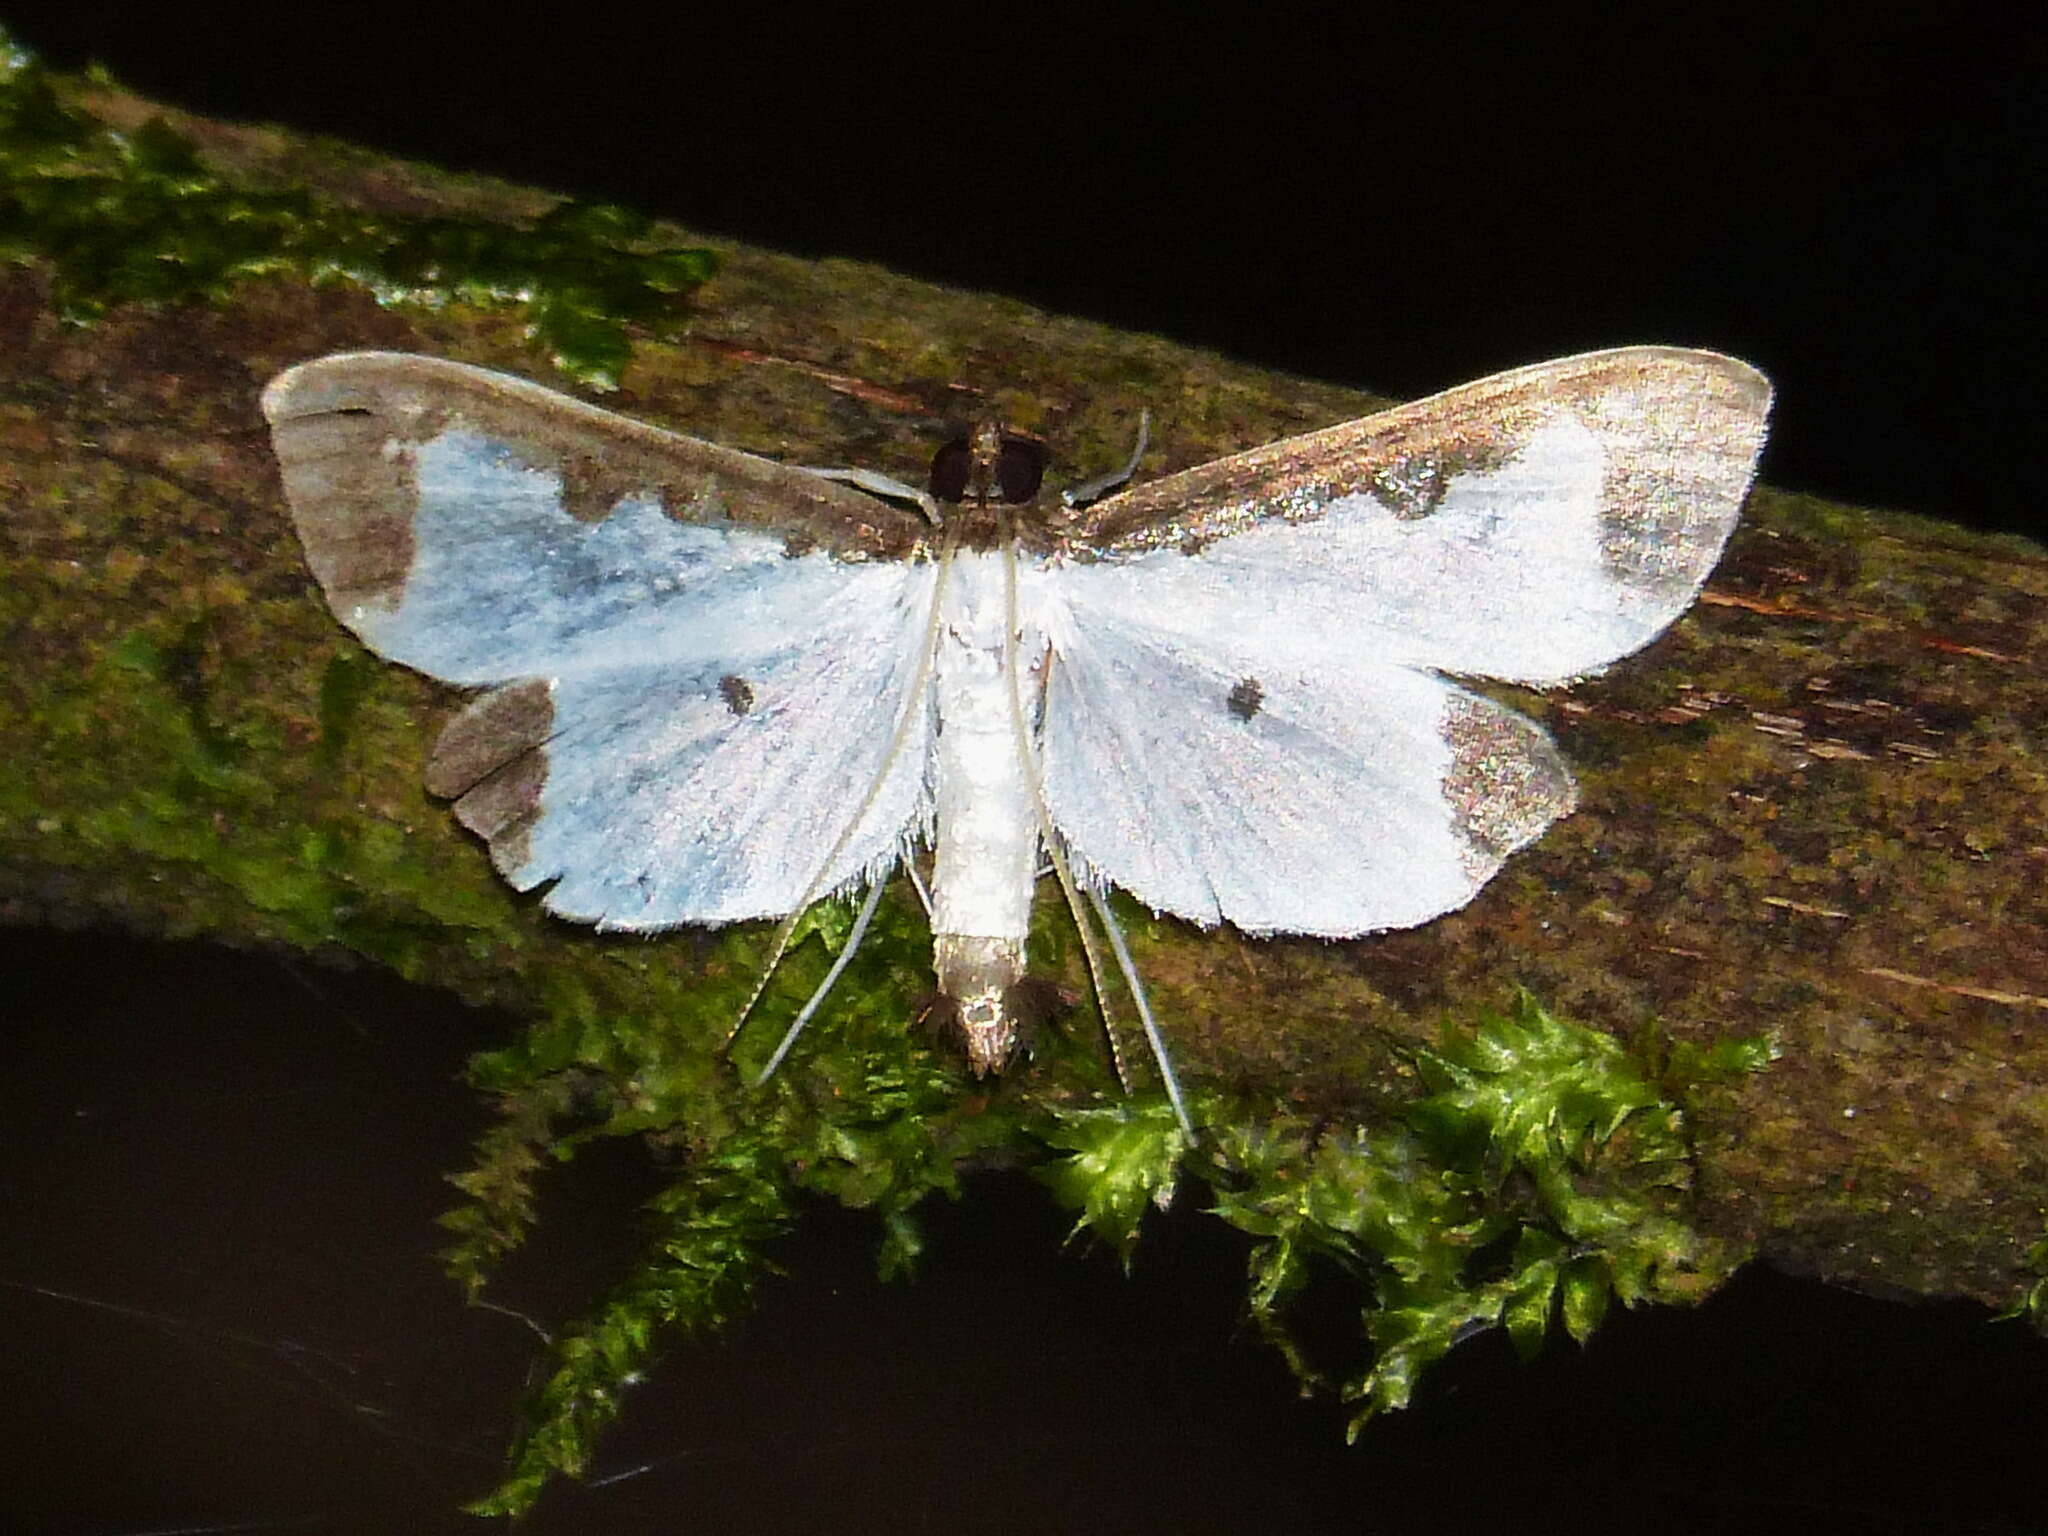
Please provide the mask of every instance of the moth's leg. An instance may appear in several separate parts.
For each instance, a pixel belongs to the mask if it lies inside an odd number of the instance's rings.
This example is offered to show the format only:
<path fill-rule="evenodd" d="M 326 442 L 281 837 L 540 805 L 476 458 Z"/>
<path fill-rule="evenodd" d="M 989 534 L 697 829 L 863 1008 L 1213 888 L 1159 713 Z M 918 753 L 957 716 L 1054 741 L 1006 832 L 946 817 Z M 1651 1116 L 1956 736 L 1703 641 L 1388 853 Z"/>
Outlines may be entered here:
<path fill-rule="evenodd" d="M 849 485 L 882 499 L 915 504 L 933 526 L 943 526 L 943 518 L 936 501 L 927 491 L 910 485 L 880 472 L 861 468 L 839 468 L 798 466 L 802 472 Z"/>
<path fill-rule="evenodd" d="M 1051 862 L 1076 927 L 1118 1083 L 1128 1092 L 1129 1081 L 1104 979 L 1104 970 L 1077 884 L 1061 850 L 1057 832 L 1046 805 L 1037 733 L 1029 719 L 1022 692 L 1024 671 L 1034 672 L 1042 703 L 1056 656 L 1049 643 L 1040 659 L 1029 669 L 1019 668 L 1019 631 L 1017 597 L 1017 553 L 1004 525 L 1005 627 L 1003 666 L 1015 747 L 1023 766 L 1042 849 Z"/>
<path fill-rule="evenodd" d="M 934 915 L 934 904 L 928 882 L 914 859 L 906 858 L 904 862 L 905 869 L 924 909 L 928 925 Z"/>
<path fill-rule="evenodd" d="M 886 881 L 886 875 L 874 880 L 845 943 L 824 979 L 797 1015 L 769 1060 L 755 1080 L 755 1087 L 765 1083 L 779 1067 L 801 1033 L 854 957 L 878 906 Z"/>
<path fill-rule="evenodd" d="M 1132 478 L 1146 450 L 1149 440 L 1149 410 L 1142 410 L 1135 446 L 1126 462 L 1118 469 L 1079 484 L 1062 493 L 1062 502 L 1070 510 L 1082 507 L 1121 487 Z"/>
<path fill-rule="evenodd" d="M 1108 937 L 1120 970 L 1129 989 L 1136 1011 L 1160 1072 L 1166 1092 L 1183 1132 L 1192 1140 L 1195 1132 L 1174 1068 L 1150 1007 L 1147 994 L 1140 979 L 1120 928 L 1106 899 L 1101 892 L 1089 885 L 1087 893 Z"/>

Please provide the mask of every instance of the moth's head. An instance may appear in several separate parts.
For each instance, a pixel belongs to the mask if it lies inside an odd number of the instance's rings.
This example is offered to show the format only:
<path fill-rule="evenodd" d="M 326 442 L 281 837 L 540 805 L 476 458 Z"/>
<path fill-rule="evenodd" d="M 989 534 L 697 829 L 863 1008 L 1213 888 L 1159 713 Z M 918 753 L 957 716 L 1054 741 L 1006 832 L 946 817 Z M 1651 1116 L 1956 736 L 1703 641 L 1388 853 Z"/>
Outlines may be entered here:
<path fill-rule="evenodd" d="M 1051 452 L 1042 441 L 1007 430 L 991 419 L 957 430 L 936 450 L 931 463 L 927 490 L 941 504 L 982 507 L 1001 502 L 1015 507 L 1031 503 L 1038 495 Z"/>

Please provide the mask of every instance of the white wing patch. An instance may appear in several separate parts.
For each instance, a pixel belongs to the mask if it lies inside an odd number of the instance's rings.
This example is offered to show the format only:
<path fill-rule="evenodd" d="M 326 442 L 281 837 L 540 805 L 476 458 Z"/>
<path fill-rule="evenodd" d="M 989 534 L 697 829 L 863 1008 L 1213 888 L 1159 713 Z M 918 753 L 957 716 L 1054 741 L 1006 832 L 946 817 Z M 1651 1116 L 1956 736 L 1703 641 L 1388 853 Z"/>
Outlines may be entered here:
<path fill-rule="evenodd" d="M 437 677 L 469 686 L 544 679 L 546 695 L 501 688 L 458 717 L 443 740 L 443 792 L 462 793 L 457 814 L 490 841 L 498 868 L 519 890 L 556 880 L 543 902 L 552 913 L 609 928 L 643 930 L 775 916 L 890 866 L 909 830 L 927 820 L 928 711 L 919 710 L 859 829 L 845 835 L 866 791 L 882 771 L 916 671 L 933 567 L 902 562 L 851 563 L 820 553 L 791 557 L 778 536 L 727 525 L 676 522 L 651 499 L 626 499 L 594 524 L 568 515 L 558 474 L 523 463 L 514 448 L 457 427 L 412 449 L 419 496 L 412 566 L 395 603 L 365 603 L 344 616 L 374 649 Z M 515 695 L 526 703 L 518 736 L 502 729 Z"/>
<path fill-rule="evenodd" d="M 820 553 L 790 559 L 778 537 L 728 525 L 678 522 L 651 499 L 624 499 L 601 522 L 581 523 L 566 511 L 560 474 L 526 465 L 513 449 L 470 430 L 452 429 L 413 449 L 419 500 L 413 534 L 415 558 L 397 605 L 362 604 L 342 617 L 378 652 L 450 682 L 472 686 L 528 676 L 561 676 L 657 661 L 683 665 L 732 653 L 747 657 L 803 631 L 813 615 L 845 599 L 873 601 L 861 588 L 892 590 L 904 580 L 902 565 L 854 566 Z"/>
<path fill-rule="evenodd" d="M 643 930 L 781 915 L 891 866 L 911 829 L 929 819 L 924 766 L 928 751 L 928 710 L 920 709 L 859 829 L 841 841 L 883 765 L 919 661 L 916 639 L 929 586 L 902 567 L 855 570 L 825 616 L 814 615 L 798 641 L 774 653 L 728 654 L 693 674 L 668 663 L 626 666 L 561 678 L 553 686 L 556 731 L 546 744 L 547 773 L 533 824 L 507 877 L 521 890 L 555 879 L 543 902 L 551 913 L 612 928 Z"/>
<path fill-rule="evenodd" d="M 1045 793 L 1053 823 L 1097 879 L 1125 887 L 1153 907 L 1205 924 L 1226 920 L 1246 931 L 1339 937 L 1419 924 L 1468 902 L 1504 862 L 1576 803 L 1565 762 L 1540 726 L 1434 676 L 1442 672 L 1551 683 L 1595 671 L 1652 640 L 1693 598 L 1719 541 L 1692 570 L 1616 564 L 1606 547 L 1603 495 L 1612 467 L 1604 436 L 1563 411 L 1537 427 L 1503 464 L 1454 475 L 1419 515 L 1362 491 L 1338 498 L 1310 520 L 1266 520 L 1205 542 L 1038 573 L 1055 655 L 1044 724 Z"/>
<path fill-rule="evenodd" d="M 1209 926 L 1224 920 L 1253 935 L 1286 931 L 1334 938 L 1417 924 L 1464 904 L 1512 852 L 1572 807 L 1571 781 L 1555 748 L 1535 724 L 1430 675 L 1358 656 L 1342 667 L 1302 664 L 1288 636 L 1246 629 L 1214 633 L 1199 645 L 1093 606 L 1053 621 L 1055 657 L 1045 705 L 1044 774 L 1048 812 L 1067 845 L 1096 881 L 1122 886 L 1151 907 Z M 1482 754 L 1489 795 L 1481 804 L 1473 774 Z"/>

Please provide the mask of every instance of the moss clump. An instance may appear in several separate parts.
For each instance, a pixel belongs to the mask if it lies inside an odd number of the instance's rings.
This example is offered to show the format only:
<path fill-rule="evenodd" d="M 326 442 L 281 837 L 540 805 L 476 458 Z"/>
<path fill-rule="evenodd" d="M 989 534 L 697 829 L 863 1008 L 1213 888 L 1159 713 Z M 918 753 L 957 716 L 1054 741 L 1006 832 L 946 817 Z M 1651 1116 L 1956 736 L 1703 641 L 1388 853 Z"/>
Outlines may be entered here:
<path fill-rule="evenodd" d="M 2048 1336 L 2048 1236 L 2029 1249 L 2025 1257 L 2025 1266 L 2035 1277 L 2015 1304 L 2000 1315 L 2002 1319 L 2025 1318 L 2036 1331 Z"/>
<path fill-rule="evenodd" d="M 1191 1147 L 1163 1098 L 1101 1088 L 1063 1103 L 962 1090 L 960 1069 L 901 1030 L 895 968 L 920 962 L 907 923 L 893 923 L 845 975 L 836 1028 L 824 1029 L 736 1116 L 729 1067 L 714 1048 L 627 1023 L 559 1018 L 476 1064 L 479 1083 L 499 1094 L 504 1116 L 458 1183 L 472 1199 L 444 1220 L 458 1238 L 446 1257 L 473 1297 L 532 1223 L 538 1171 L 596 1138 L 646 1134 L 675 1160 L 674 1178 L 648 1204 L 642 1257 L 596 1309 L 558 1335 L 502 1484 L 474 1509 L 503 1515 L 528 1508 L 553 1473 L 581 1474 L 596 1437 L 666 1340 L 717 1329 L 744 1305 L 807 1193 L 879 1212 L 883 1271 L 908 1270 L 920 1249 L 915 1208 L 932 1194 L 956 1195 L 963 1173 L 991 1155 L 1037 1147 L 1035 1169 L 1086 1231 L 1130 1254 L 1144 1212 L 1190 1176 L 1213 1190 L 1213 1212 L 1253 1236 L 1250 1311 L 1307 1382 L 1322 1378 L 1286 1326 L 1291 1302 L 1316 1269 L 1329 1263 L 1359 1286 L 1371 1367 L 1342 1389 L 1366 1417 L 1405 1404 L 1422 1369 L 1472 1332 L 1503 1326 L 1525 1352 L 1537 1348 L 1558 1318 L 1574 1339 L 1587 1338 L 1611 1302 L 1698 1300 L 1745 1255 L 1694 1231 L 1681 1217 L 1692 1163 L 1681 1101 L 1704 1083 L 1761 1066 L 1770 1056 L 1764 1041 L 1737 1041 L 1711 1052 L 1633 1048 L 1547 1013 L 1528 998 L 1411 1057 L 1426 1091 L 1379 1128 L 1331 1135 L 1214 1094 L 1195 1101 L 1205 1135 Z M 1049 1037 L 1041 1074 L 1061 1079 L 1089 1041 Z"/>
<path fill-rule="evenodd" d="M 1325 1138 L 1284 1122 L 1218 1132 L 1215 1155 L 1216 1213 L 1260 1239 L 1251 1261 L 1253 1315 L 1306 1382 L 1323 1376 L 1285 1327 L 1286 1304 L 1323 1264 L 1359 1279 L 1370 1291 L 1361 1315 L 1371 1366 L 1344 1386 L 1344 1397 L 1360 1405 L 1352 1433 L 1378 1412 L 1406 1405 L 1422 1368 L 1477 1331 L 1503 1326 L 1525 1356 L 1538 1349 L 1557 1320 L 1581 1342 L 1597 1327 L 1611 1300 L 1694 1302 L 1720 1283 L 1746 1254 L 1697 1232 L 1684 1220 L 1692 1157 L 1681 1103 L 1705 1084 L 1763 1067 L 1773 1053 L 1764 1039 L 1733 1040 L 1711 1050 L 1663 1050 L 1651 1036 L 1631 1051 L 1609 1036 L 1554 1016 L 1524 993 L 1511 1010 L 1449 1035 L 1439 1050 L 1411 1053 L 1426 1092 L 1381 1128 Z"/>

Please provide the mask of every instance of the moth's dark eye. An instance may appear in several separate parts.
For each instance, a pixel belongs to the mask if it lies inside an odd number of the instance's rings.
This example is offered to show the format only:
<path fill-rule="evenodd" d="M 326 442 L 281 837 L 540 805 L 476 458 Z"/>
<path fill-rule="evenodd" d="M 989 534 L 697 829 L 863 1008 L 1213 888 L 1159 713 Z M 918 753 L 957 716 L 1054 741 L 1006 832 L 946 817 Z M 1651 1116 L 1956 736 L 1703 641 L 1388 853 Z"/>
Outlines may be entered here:
<path fill-rule="evenodd" d="M 927 489 L 934 499 L 943 503 L 960 503 L 966 495 L 972 464 L 972 456 L 967 439 L 963 436 L 944 443 L 936 451 L 931 462 Z"/>
<path fill-rule="evenodd" d="M 1002 440 L 996 463 L 996 480 L 1003 500 L 1013 504 L 1027 503 L 1037 495 L 1050 454 L 1045 445 L 1026 438 L 1006 436 Z"/>

